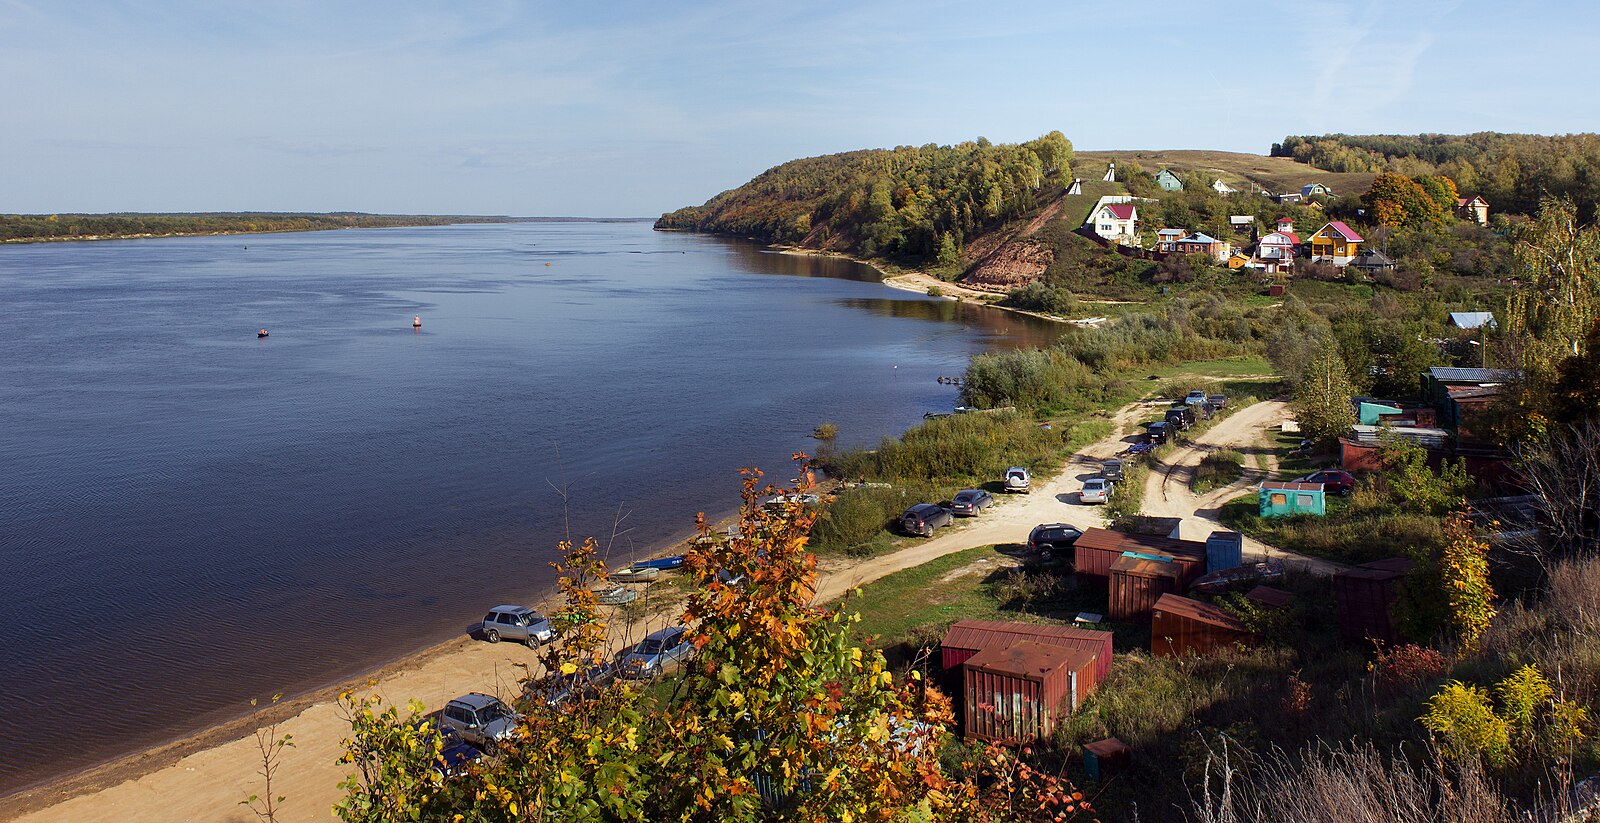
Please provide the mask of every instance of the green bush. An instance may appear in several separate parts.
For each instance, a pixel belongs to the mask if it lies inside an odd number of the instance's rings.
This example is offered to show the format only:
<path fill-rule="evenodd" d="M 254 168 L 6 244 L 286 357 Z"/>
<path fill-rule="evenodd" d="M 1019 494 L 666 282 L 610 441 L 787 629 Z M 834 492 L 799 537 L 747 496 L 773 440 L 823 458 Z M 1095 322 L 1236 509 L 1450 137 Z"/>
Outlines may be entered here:
<path fill-rule="evenodd" d="M 1040 426 L 1032 417 L 1016 412 L 966 414 L 930 420 L 910 429 L 899 438 L 887 438 L 874 450 L 850 449 L 828 458 L 822 466 L 830 475 L 846 479 L 888 482 L 900 485 L 918 482 L 953 486 L 998 480 L 1009 466 L 1043 466 L 1063 456 L 1063 434 Z"/>
<path fill-rule="evenodd" d="M 1192 489 L 1195 493 L 1202 494 L 1233 483 L 1241 476 L 1243 469 L 1243 455 L 1233 449 L 1225 449 L 1204 456 L 1196 467 L 1191 485 Z"/>
<path fill-rule="evenodd" d="M 860 487 L 841 491 L 821 507 L 811 532 L 811 545 L 819 552 L 863 556 L 872 554 L 886 545 L 887 529 L 893 519 L 911 505 L 923 502 L 938 502 L 947 498 L 950 492 L 924 484 L 906 487 L 886 488 Z"/>
<path fill-rule="evenodd" d="M 1104 516 L 1109 520 L 1115 520 L 1140 514 L 1142 510 L 1142 501 L 1149 468 L 1142 462 L 1130 462 L 1125 464 L 1123 480 L 1115 484 L 1104 508 Z"/>

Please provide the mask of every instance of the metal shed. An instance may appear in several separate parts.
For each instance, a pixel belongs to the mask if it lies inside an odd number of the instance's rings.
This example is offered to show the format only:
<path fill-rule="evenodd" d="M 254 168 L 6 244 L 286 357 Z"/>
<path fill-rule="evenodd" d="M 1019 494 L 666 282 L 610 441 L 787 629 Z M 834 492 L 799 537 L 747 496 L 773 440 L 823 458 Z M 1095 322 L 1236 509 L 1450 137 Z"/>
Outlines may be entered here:
<path fill-rule="evenodd" d="M 1127 552 L 1111 565 L 1107 615 L 1113 620 L 1128 621 L 1143 619 L 1148 615 L 1162 595 L 1178 591 L 1183 573 L 1172 556 L 1160 553 L 1139 553 Z"/>
<path fill-rule="evenodd" d="M 941 644 L 941 666 L 949 673 L 980 651 L 992 648 L 1004 649 L 1022 640 L 1026 640 L 1091 652 L 1097 656 L 1096 680 L 1101 680 L 1108 675 L 1112 664 L 1113 646 L 1113 634 L 1109 632 L 1062 625 L 1044 625 L 975 620 L 960 620 L 949 628 Z"/>
<path fill-rule="evenodd" d="M 1405 558 L 1388 558 L 1337 572 L 1332 577 L 1341 638 L 1348 642 L 1365 642 L 1376 639 L 1390 645 L 1398 639 L 1393 617 L 1393 607 L 1398 598 L 1401 582 L 1414 563 Z"/>
<path fill-rule="evenodd" d="M 1237 567 L 1242 564 L 1243 535 L 1238 532 L 1217 530 L 1210 533 L 1206 541 L 1206 574 Z"/>
<path fill-rule="evenodd" d="M 1306 514 L 1321 516 L 1326 514 L 1324 485 L 1320 483 L 1308 483 L 1273 481 L 1263 481 L 1258 488 L 1260 517 L 1273 517 Z"/>
<path fill-rule="evenodd" d="M 1282 609 L 1290 607 L 1294 601 L 1294 595 L 1286 591 L 1266 585 L 1257 585 L 1245 595 L 1249 599 L 1259 607 L 1273 609 Z"/>
<path fill-rule="evenodd" d="M 1129 746 L 1115 737 L 1084 744 L 1082 748 L 1086 775 L 1091 779 L 1096 780 L 1127 767 L 1131 761 L 1131 751 Z"/>
<path fill-rule="evenodd" d="M 1170 657 L 1205 654 L 1217 648 L 1230 646 L 1236 643 L 1254 641 L 1254 636 L 1242 622 L 1224 610 L 1208 604 L 1171 594 L 1160 597 L 1152 611 L 1152 626 L 1151 649 L 1153 655 Z"/>
<path fill-rule="evenodd" d="M 1013 743 L 1027 742 L 1050 734 L 1063 714 L 1073 712 L 1093 690 L 1097 682 L 1095 673 L 1097 654 L 1023 639 L 1004 649 L 986 649 L 974 655 L 962 664 L 964 673 L 963 718 L 966 738 Z"/>
<path fill-rule="evenodd" d="M 1180 590 L 1186 588 L 1189 582 L 1205 573 L 1206 543 L 1149 535 L 1131 534 L 1100 528 L 1088 528 L 1074 544 L 1075 571 L 1080 575 L 1092 577 L 1109 578 L 1110 566 L 1126 552 L 1143 553 L 1160 553 L 1172 556 L 1182 571 Z"/>

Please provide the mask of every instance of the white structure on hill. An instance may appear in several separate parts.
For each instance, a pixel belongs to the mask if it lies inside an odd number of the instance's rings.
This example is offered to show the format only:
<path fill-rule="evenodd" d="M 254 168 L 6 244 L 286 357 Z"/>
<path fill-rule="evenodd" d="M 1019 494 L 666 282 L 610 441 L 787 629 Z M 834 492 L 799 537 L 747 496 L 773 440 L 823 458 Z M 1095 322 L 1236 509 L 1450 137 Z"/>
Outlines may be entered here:
<path fill-rule="evenodd" d="M 1114 161 L 1108 164 L 1108 169 L 1103 178 L 1103 182 L 1115 182 L 1115 176 L 1116 170 Z"/>

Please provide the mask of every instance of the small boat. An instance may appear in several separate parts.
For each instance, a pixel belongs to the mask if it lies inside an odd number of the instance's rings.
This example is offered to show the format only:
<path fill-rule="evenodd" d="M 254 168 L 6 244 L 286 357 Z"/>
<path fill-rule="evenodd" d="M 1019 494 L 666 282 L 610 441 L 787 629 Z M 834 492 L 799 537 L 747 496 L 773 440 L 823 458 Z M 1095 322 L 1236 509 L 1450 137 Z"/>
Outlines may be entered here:
<path fill-rule="evenodd" d="M 258 338 L 265 338 L 269 336 L 268 330 L 264 329 L 260 329 L 258 332 Z"/>
<path fill-rule="evenodd" d="M 413 328 L 420 328 L 421 326 L 420 315 L 416 315 L 413 319 Z"/>
<path fill-rule="evenodd" d="M 619 583 L 645 583 L 652 582 L 658 579 L 661 573 L 660 569 L 643 567 L 629 567 L 610 573 L 610 580 Z"/>
<path fill-rule="evenodd" d="M 673 570 L 682 566 L 684 562 L 684 556 L 678 555 L 637 562 L 632 564 L 631 568 L 640 569 Z"/>
<path fill-rule="evenodd" d="M 637 591 L 624 588 L 619 586 L 597 594 L 596 602 L 603 605 L 622 605 L 637 599 L 638 595 Z"/>
<path fill-rule="evenodd" d="M 1190 590 L 1208 594 L 1217 594 L 1248 585 L 1282 578 L 1285 570 L 1281 560 L 1268 560 L 1263 562 L 1245 564 L 1240 566 L 1208 573 L 1194 580 L 1190 585 Z"/>

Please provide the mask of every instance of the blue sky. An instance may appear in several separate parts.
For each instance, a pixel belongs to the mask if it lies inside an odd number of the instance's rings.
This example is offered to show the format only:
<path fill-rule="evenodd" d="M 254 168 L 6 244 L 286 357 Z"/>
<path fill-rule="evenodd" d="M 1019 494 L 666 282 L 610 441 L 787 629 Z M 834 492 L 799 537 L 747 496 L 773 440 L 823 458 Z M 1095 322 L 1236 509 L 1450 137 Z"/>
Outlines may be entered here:
<path fill-rule="evenodd" d="M 1060 129 L 1079 149 L 1206 148 L 1262 153 L 1285 134 L 1507 131 L 1553 133 L 1593 130 L 1600 121 L 1600 97 L 1592 92 L 1600 30 L 1586 4 L 1464 1 L 1219 3 L 1039 2 L 598 2 L 310 2 L 0 0 L 0 212 L 277 210 L 645 216 L 701 201 L 787 159 L 859 148 L 960 141 L 981 135 L 1005 143 Z"/>

